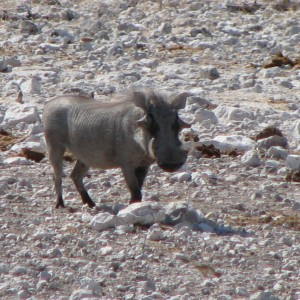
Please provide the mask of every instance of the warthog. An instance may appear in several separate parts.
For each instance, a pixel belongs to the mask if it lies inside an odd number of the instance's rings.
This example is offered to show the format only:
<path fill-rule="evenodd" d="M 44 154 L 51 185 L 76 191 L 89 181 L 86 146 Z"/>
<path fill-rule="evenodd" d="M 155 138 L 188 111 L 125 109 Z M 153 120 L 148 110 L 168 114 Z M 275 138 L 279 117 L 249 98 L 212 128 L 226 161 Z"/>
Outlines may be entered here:
<path fill-rule="evenodd" d="M 62 190 L 63 154 L 68 149 L 77 159 L 75 166 L 71 173 L 71 177 L 84 203 L 91 207 L 96 206 L 84 188 L 83 179 L 90 167 L 104 169 L 121 168 L 131 195 L 130 203 L 139 202 L 142 198 L 141 189 L 150 165 L 156 161 L 159 167 L 168 172 L 173 172 L 177 170 L 185 163 L 188 153 L 184 150 L 178 136 L 180 129 L 190 126 L 179 118 L 177 111 L 185 107 L 187 92 L 171 97 L 151 89 L 132 91 L 125 95 L 117 97 L 111 102 L 101 102 L 94 99 L 76 95 L 66 95 L 58 97 L 47 103 L 43 116 L 43 124 L 50 162 L 54 171 L 54 181 L 57 199 L 55 208 L 64 207 Z"/>

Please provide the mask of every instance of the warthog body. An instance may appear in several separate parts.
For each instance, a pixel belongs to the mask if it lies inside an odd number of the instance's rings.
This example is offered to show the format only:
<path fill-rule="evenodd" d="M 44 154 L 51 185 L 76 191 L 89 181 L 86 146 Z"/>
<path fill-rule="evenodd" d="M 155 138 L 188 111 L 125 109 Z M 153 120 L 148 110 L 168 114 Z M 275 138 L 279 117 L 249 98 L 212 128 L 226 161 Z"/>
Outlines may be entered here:
<path fill-rule="evenodd" d="M 133 91 L 110 102 L 102 102 L 89 98 L 73 95 L 67 95 L 59 97 L 47 103 L 43 116 L 44 129 L 49 155 L 49 159 L 54 171 L 54 181 L 57 198 L 56 207 L 64 206 L 62 194 L 62 180 L 63 158 L 64 152 L 68 149 L 78 159 L 71 175 L 72 179 L 84 203 L 91 207 L 96 206 L 88 194 L 83 184 L 83 178 L 90 167 L 104 169 L 121 168 L 131 195 L 130 203 L 141 201 L 142 196 L 141 189 L 149 167 L 155 161 L 164 170 L 170 172 L 175 171 L 186 162 L 187 152 L 182 149 L 178 136 L 180 130 L 188 125 L 178 118 L 177 110 L 185 107 L 187 93 L 182 93 L 170 99 L 166 96 L 153 90 L 143 90 L 141 91 Z"/>

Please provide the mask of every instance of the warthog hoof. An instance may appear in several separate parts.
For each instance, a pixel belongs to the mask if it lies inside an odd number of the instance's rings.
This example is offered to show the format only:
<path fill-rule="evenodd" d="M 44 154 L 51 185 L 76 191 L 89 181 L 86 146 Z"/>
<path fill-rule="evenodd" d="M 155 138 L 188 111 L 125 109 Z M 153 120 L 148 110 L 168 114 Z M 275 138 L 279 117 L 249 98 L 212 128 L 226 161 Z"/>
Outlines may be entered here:
<path fill-rule="evenodd" d="M 57 209 L 61 207 L 64 208 L 65 207 L 64 202 L 62 196 L 60 196 L 59 198 L 58 196 L 55 206 L 56 210 Z"/>
<path fill-rule="evenodd" d="M 141 199 L 132 199 L 134 200 L 130 200 L 129 204 L 131 204 L 141 202 Z"/>
<path fill-rule="evenodd" d="M 92 208 L 96 206 L 94 202 L 92 201 L 90 201 L 86 203 L 90 208 Z"/>

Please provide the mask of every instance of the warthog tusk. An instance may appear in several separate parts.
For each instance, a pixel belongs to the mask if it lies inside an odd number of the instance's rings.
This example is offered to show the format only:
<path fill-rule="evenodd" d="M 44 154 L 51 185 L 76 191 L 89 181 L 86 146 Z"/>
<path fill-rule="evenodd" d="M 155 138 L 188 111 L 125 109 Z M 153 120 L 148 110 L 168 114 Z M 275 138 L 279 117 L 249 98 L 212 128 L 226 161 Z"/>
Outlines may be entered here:
<path fill-rule="evenodd" d="M 156 159 L 153 149 L 154 138 L 152 138 L 149 143 L 148 146 L 148 152 L 150 157 L 155 160 Z"/>

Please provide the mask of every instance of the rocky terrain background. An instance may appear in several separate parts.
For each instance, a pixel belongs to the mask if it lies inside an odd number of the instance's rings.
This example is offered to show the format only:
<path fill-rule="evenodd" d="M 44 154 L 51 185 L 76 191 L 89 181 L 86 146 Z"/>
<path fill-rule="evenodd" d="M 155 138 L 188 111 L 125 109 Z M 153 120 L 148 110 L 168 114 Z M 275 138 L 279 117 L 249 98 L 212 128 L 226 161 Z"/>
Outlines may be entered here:
<path fill-rule="evenodd" d="M 282 1 L 260 0 L 253 2 L 211 0 L 207 1 L 177 0 L 147 1 L 35 0 L 13 1 L 3 0 L 0 9 L 0 249 L 0 299 L 170 299 L 175 300 L 208 299 L 248 299 L 255 300 L 300 299 L 300 191 L 299 187 L 300 91 L 300 4 L 296 1 Z M 197 145 L 182 170 L 173 174 L 164 173 L 155 165 L 151 168 L 144 187 L 144 202 L 128 207 L 129 194 L 119 170 L 91 170 L 86 181 L 87 189 L 97 204 L 96 210 L 83 206 L 68 176 L 72 168 L 72 157 L 66 157 L 64 191 L 67 208 L 55 211 L 52 172 L 45 153 L 41 115 L 44 105 L 51 97 L 65 93 L 78 93 L 92 96 L 98 100 L 109 101 L 111 95 L 132 86 L 151 86 L 172 92 L 187 91 L 192 94 L 181 116 L 193 126 L 181 136 L 189 145 L 192 138 Z"/>

